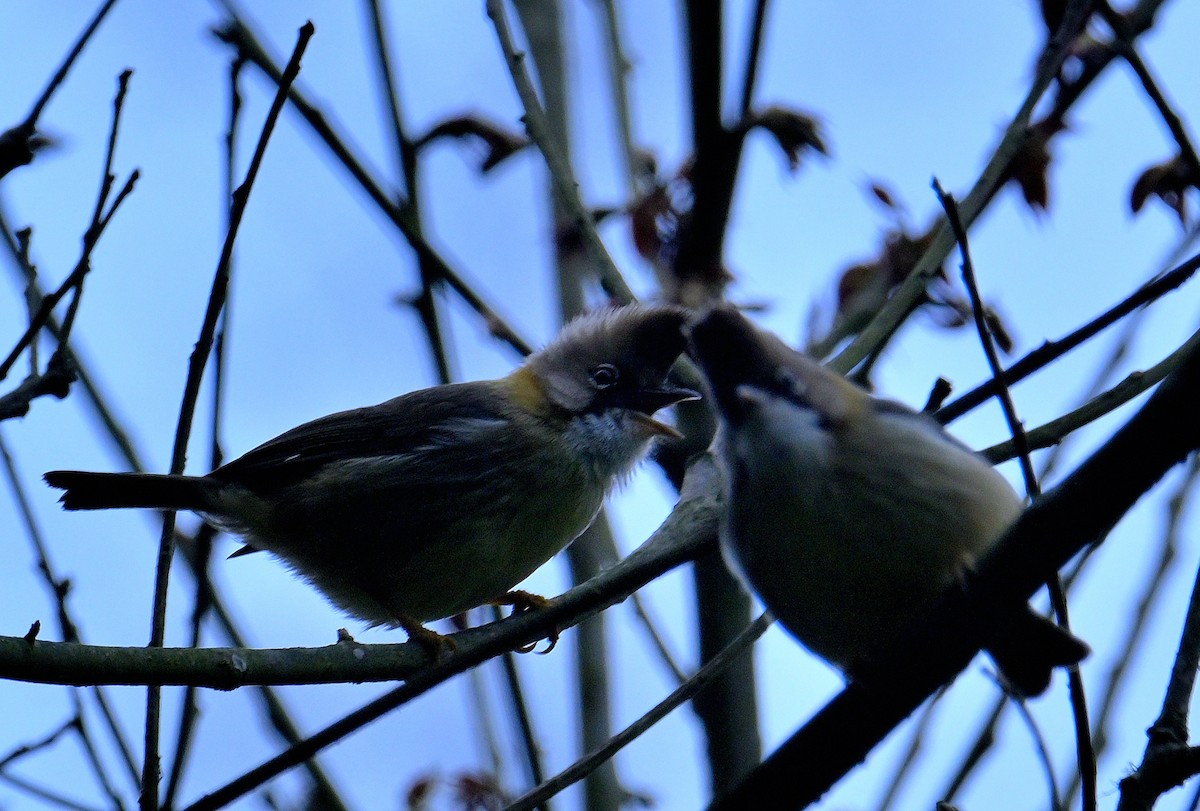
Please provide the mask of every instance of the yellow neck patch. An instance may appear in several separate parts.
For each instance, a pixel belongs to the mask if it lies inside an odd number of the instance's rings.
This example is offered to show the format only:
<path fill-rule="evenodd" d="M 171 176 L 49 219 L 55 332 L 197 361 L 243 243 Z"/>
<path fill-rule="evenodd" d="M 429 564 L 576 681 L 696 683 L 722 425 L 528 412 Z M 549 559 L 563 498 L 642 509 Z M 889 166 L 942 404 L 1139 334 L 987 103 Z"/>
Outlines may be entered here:
<path fill-rule="evenodd" d="M 545 416 L 551 411 L 550 404 L 545 388 L 538 376 L 527 366 L 522 366 L 511 373 L 504 380 L 508 387 L 514 403 L 525 412 L 540 416 Z"/>

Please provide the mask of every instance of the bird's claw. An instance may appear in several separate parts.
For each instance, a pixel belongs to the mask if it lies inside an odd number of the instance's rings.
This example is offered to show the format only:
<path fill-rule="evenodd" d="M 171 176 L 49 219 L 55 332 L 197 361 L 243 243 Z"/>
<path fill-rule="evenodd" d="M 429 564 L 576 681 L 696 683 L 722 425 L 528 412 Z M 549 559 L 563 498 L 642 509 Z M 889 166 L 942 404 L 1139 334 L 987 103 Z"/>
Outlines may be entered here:
<path fill-rule="evenodd" d="M 512 607 L 512 617 L 534 610 L 544 609 L 552 605 L 552 600 L 524 590 L 514 590 L 509 592 L 502 597 L 492 601 L 494 605 L 508 605 Z M 555 627 L 550 630 L 546 638 L 548 646 L 538 654 L 544 655 L 550 653 L 556 646 L 560 637 L 560 630 Z M 531 643 L 517 647 L 516 651 L 520 653 L 529 653 L 534 651 L 537 645 L 537 640 Z"/>

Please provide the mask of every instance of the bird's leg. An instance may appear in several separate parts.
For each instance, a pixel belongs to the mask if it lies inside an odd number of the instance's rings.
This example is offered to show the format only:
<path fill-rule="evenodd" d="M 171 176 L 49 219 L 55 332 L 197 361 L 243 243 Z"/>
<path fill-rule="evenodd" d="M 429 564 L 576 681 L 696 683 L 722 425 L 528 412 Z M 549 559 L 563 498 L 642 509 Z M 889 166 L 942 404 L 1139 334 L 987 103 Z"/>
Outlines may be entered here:
<path fill-rule="evenodd" d="M 453 653 L 457 647 L 455 640 L 448 636 L 436 632 L 407 616 L 400 613 L 396 618 L 397 622 L 407 633 L 410 641 L 415 641 L 427 650 L 435 663 L 441 660 L 443 653 Z"/>
<path fill-rule="evenodd" d="M 523 590 L 513 590 L 498 598 L 492 600 L 489 604 L 500 606 L 507 605 L 512 606 L 512 617 L 533 610 L 545 609 L 552 604 L 551 600 L 542 596 Z M 559 628 L 553 627 L 547 637 L 548 647 L 539 653 L 544 655 L 552 651 L 556 646 L 560 636 Z M 523 653 L 533 652 L 537 642 L 524 646 L 517 647 L 517 651 Z"/>

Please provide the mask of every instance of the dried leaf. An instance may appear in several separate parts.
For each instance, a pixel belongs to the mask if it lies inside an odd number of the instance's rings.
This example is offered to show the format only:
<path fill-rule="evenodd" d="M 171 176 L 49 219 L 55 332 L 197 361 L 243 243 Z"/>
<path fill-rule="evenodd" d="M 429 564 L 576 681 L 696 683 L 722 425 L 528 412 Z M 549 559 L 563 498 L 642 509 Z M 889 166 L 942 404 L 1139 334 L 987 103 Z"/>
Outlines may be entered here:
<path fill-rule="evenodd" d="M 406 811 L 425 811 L 429 806 L 430 799 L 438 779 L 435 773 L 428 773 L 415 779 L 406 793 Z"/>
<path fill-rule="evenodd" d="M 0 133 L 0 179 L 17 167 L 30 164 L 38 153 L 50 147 L 58 146 L 57 140 L 38 131 L 26 123 L 23 123 Z"/>
<path fill-rule="evenodd" d="M 902 214 L 905 210 L 903 205 L 897 201 L 896 197 L 882 181 L 872 180 L 868 183 L 868 191 L 872 197 L 886 208 L 895 213 Z"/>
<path fill-rule="evenodd" d="M 1181 223 L 1186 226 L 1187 220 L 1185 191 L 1190 188 L 1200 188 L 1200 178 L 1195 174 L 1180 154 L 1168 161 L 1149 167 L 1139 176 L 1132 189 L 1130 199 L 1130 206 L 1133 213 L 1138 213 L 1151 195 L 1159 197 L 1168 207 L 1175 211 Z"/>
<path fill-rule="evenodd" d="M 755 127 L 760 127 L 768 131 L 775 139 L 787 157 L 791 171 L 795 172 L 798 168 L 804 151 L 810 149 L 827 156 L 828 150 L 820 135 L 821 124 L 818 118 L 780 106 L 772 106 L 760 111 L 750 113 L 742 123 L 742 131 L 746 132 Z"/>
<path fill-rule="evenodd" d="M 1050 151 L 1050 140 L 1069 126 L 1060 118 L 1051 116 L 1030 126 L 1029 136 L 1010 162 L 1007 170 L 1001 179 L 1001 183 L 1011 180 L 1016 183 L 1021 190 L 1023 197 L 1030 209 L 1036 212 L 1048 210 L 1049 200 L 1048 170 L 1053 157 Z"/>
<path fill-rule="evenodd" d="M 668 229 L 673 232 L 677 219 L 677 214 L 673 208 L 665 187 L 659 185 L 636 201 L 630 211 L 630 224 L 633 241 L 638 253 L 649 262 L 657 262 L 661 254 Z"/>
<path fill-rule="evenodd" d="M 455 779 L 456 799 L 464 811 L 498 811 L 508 803 L 494 776 L 482 773 L 463 773 Z"/>
<path fill-rule="evenodd" d="M 487 173 L 501 162 L 530 144 L 529 139 L 524 135 L 503 128 L 476 115 L 464 115 L 448 119 L 436 125 L 422 137 L 414 141 L 414 149 L 419 150 L 439 138 L 476 138 L 484 145 L 485 152 L 479 168 L 482 173 Z"/>

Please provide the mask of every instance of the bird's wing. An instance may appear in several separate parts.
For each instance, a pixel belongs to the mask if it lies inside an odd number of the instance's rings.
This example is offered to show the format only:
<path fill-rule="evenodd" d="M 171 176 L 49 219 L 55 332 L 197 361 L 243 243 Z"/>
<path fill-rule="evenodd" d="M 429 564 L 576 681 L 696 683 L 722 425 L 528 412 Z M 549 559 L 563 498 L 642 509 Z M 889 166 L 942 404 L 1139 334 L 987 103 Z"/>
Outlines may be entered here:
<path fill-rule="evenodd" d="M 299 426 L 255 448 L 211 473 L 213 478 L 245 486 L 253 490 L 287 486 L 309 475 L 315 470 L 329 463 L 405 454 L 424 446 L 437 443 L 453 426 L 465 420 L 502 422 L 507 418 L 499 406 L 503 400 L 492 382 L 478 382 L 422 390 L 401 396 L 377 405 L 332 414 Z"/>

